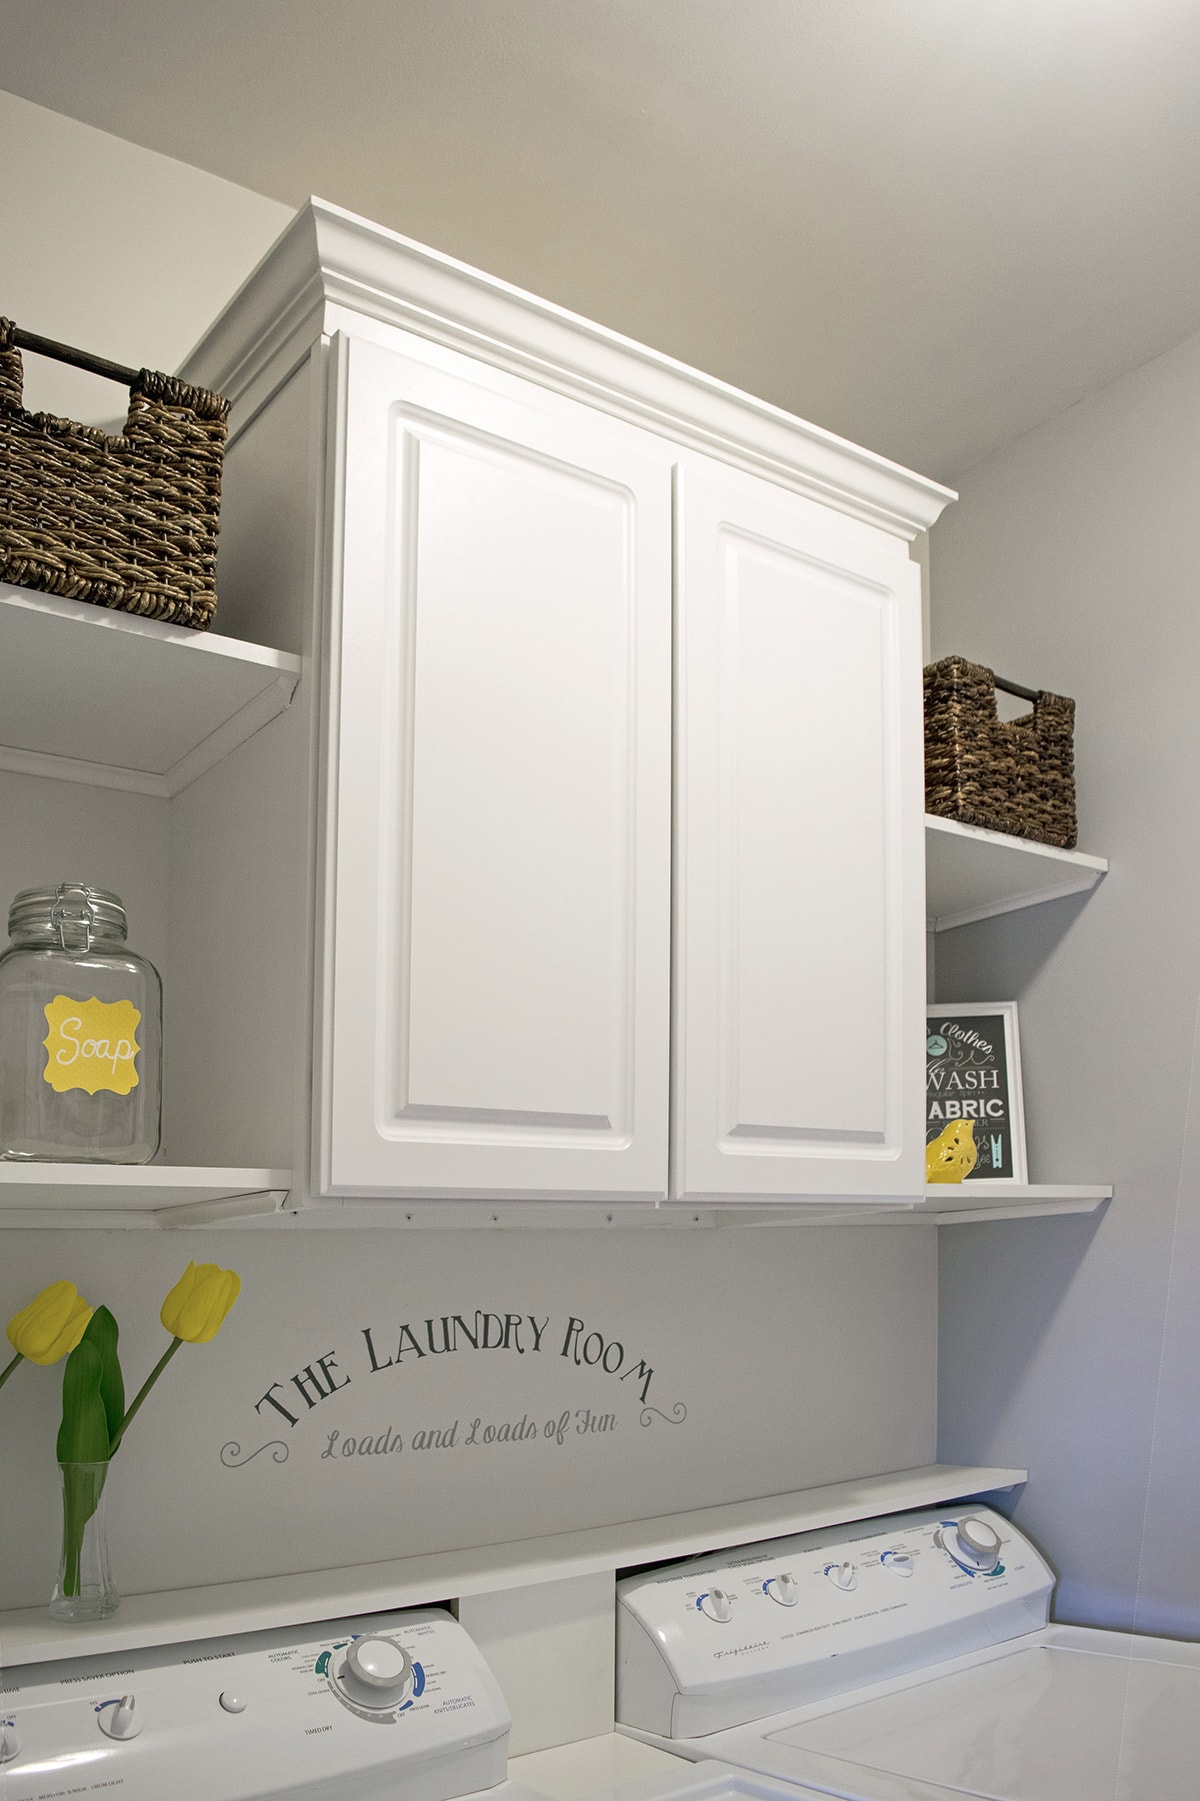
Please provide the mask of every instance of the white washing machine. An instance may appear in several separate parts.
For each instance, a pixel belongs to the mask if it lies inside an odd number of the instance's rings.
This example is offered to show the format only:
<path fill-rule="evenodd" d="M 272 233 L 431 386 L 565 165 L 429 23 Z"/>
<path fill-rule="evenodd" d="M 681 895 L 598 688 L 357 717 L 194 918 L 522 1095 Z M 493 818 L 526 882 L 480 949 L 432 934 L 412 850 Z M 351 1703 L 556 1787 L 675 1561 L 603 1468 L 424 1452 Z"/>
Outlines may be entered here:
<path fill-rule="evenodd" d="M 484 1789 L 491 1801 L 545 1801 L 506 1780 L 509 1713 L 491 1672 L 467 1633 L 444 1610 L 426 1609 L 5 1669 L 0 1677 L 0 1794 L 4 1801 L 53 1801 L 79 1796 L 127 1801 L 445 1801 Z"/>
<path fill-rule="evenodd" d="M 572 1801 L 586 1794 L 600 1801 L 796 1801 L 796 1788 L 710 1762 L 698 1766 L 613 1733 L 525 1756 L 507 1763 L 510 1712 L 481 1653 L 462 1626 L 441 1609 L 414 1609 L 313 1625 L 10 1668 L 0 1672 L 0 1798 L 4 1801 L 64 1801 L 68 1796 L 120 1801 Z"/>
<path fill-rule="evenodd" d="M 1200 1646 L 1047 1623 L 1053 1575 L 1027 1538 L 988 1508 L 954 1507 L 897 1515 L 721 1552 L 627 1578 L 618 1587 L 617 1717 L 624 1732 L 692 1759 L 710 1759 L 850 1801 L 1189 1801 L 1200 1798 Z"/>

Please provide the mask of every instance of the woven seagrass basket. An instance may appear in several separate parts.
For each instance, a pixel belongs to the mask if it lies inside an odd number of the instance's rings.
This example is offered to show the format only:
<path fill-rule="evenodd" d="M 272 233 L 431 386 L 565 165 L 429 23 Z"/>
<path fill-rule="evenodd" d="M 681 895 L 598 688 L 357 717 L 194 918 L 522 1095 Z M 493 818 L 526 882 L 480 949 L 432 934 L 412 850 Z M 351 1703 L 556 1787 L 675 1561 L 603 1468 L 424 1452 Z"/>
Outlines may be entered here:
<path fill-rule="evenodd" d="M 1051 693 L 1030 691 L 996 677 L 991 670 L 958 657 L 948 657 L 924 670 L 926 811 L 962 822 L 1070 850 L 1077 842 L 1073 749 L 1074 701 Z M 1032 713 L 1011 721 L 1001 721 L 997 714 L 996 687 L 1032 701 Z"/>
<path fill-rule="evenodd" d="M 209 626 L 216 606 L 215 575 L 221 469 L 229 404 L 222 397 L 153 371 L 128 370 L 27 334 L 0 318 L 0 580 L 197 629 Z M 47 414 L 32 414 L 24 409 L 21 345 L 123 381 L 131 389 L 127 421 L 120 436 Z"/>

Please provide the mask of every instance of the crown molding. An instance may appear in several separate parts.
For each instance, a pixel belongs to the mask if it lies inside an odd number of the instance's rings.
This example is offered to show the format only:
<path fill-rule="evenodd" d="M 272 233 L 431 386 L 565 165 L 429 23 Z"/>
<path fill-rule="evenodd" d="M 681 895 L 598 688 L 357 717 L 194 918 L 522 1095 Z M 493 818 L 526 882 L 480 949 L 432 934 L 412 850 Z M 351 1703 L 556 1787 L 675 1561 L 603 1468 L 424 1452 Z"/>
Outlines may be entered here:
<path fill-rule="evenodd" d="M 233 426 L 261 403 L 265 389 L 287 374 L 329 326 L 333 308 L 399 327 L 541 383 L 908 539 L 929 528 L 954 496 L 952 491 L 624 336 L 324 201 L 312 198 L 300 211 L 185 362 L 181 377 L 227 394 L 234 405 Z"/>

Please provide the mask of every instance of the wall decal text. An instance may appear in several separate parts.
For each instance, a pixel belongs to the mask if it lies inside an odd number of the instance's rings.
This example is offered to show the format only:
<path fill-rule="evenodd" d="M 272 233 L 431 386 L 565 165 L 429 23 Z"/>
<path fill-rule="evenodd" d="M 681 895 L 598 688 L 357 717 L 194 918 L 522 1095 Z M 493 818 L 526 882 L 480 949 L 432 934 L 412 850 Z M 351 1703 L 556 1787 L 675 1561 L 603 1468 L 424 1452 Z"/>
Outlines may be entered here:
<path fill-rule="evenodd" d="M 472 1315 L 446 1315 L 392 1328 L 365 1326 L 359 1332 L 367 1363 L 358 1370 L 361 1377 L 408 1369 L 430 1358 L 467 1351 L 477 1353 L 544 1354 L 548 1349 L 575 1367 L 597 1368 L 621 1383 L 631 1381 L 640 1402 L 645 1404 L 655 1370 L 641 1357 L 634 1358 L 618 1338 L 608 1337 L 573 1315 L 568 1317 L 564 1330 L 546 1337 L 552 1317 L 476 1310 Z M 351 1384 L 354 1372 L 343 1367 L 335 1349 L 321 1355 L 287 1378 L 273 1383 L 253 1405 L 257 1413 L 268 1407 L 295 1427 L 303 1416 Z"/>

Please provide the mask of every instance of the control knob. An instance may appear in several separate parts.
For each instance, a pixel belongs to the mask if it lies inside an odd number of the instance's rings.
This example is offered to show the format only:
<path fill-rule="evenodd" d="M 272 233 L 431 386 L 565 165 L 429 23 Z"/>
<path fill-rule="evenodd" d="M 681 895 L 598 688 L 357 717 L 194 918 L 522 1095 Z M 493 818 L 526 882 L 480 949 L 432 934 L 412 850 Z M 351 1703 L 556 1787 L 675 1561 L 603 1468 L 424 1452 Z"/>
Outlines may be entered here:
<path fill-rule="evenodd" d="M 0 1766 L 12 1762 L 19 1756 L 21 1749 L 21 1742 L 14 1722 L 0 1722 Z"/>
<path fill-rule="evenodd" d="M 708 1593 L 701 1598 L 701 1610 L 710 1618 L 720 1622 L 726 1622 L 731 1618 L 732 1602 L 727 1592 L 714 1586 Z"/>
<path fill-rule="evenodd" d="M 790 1607 L 797 1604 L 798 1592 L 794 1575 L 790 1573 L 782 1573 L 767 1582 L 766 1591 L 775 1602 Z"/>
<path fill-rule="evenodd" d="M 987 1574 L 997 1568 L 1000 1560 L 1001 1540 L 999 1534 L 986 1521 L 974 1516 L 970 1516 L 944 1526 L 941 1535 L 943 1547 L 953 1559 L 965 1568 Z"/>
<path fill-rule="evenodd" d="M 906 1552 L 889 1550 L 881 1554 L 880 1562 L 884 1568 L 899 1576 L 909 1578 L 914 1574 L 914 1561 L 912 1555 Z"/>
<path fill-rule="evenodd" d="M 846 1591 L 854 1590 L 857 1586 L 855 1572 L 853 1563 L 846 1561 L 827 1565 L 824 1572 L 827 1577 L 838 1589 Z"/>
<path fill-rule="evenodd" d="M 109 1737 L 121 1741 L 132 1739 L 141 1733 L 144 1724 L 137 1710 L 136 1700 L 133 1695 L 126 1695 L 118 1702 L 106 1705 L 98 1714 L 98 1721 L 102 1731 Z"/>
<path fill-rule="evenodd" d="M 370 1710 L 384 1712 L 395 1708 L 407 1697 L 413 1685 L 414 1673 L 411 1657 L 394 1639 L 377 1635 L 359 1638 L 349 1646 L 337 1679 L 338 1686 L 349 1700 L 357 1706 Z"/>

